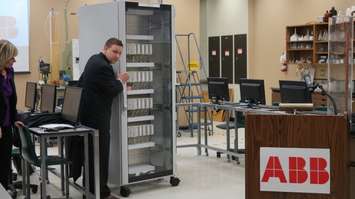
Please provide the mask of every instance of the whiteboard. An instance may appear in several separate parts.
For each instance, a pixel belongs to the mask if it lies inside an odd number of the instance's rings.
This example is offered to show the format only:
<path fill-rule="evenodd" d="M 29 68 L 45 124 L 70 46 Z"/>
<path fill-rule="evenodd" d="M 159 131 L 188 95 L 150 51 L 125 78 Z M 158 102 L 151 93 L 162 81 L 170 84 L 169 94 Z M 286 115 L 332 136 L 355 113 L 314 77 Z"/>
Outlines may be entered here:
<path fill-rule="evenodd" d="M 10 41 L 15 44 L 19 51 L 18 55 L 16 58 L 16 63 L 14 64 L 14 68 L 15 72 L 29 72 L 29 0 L 0 0 L 0 39 L 5 39 Z"/>

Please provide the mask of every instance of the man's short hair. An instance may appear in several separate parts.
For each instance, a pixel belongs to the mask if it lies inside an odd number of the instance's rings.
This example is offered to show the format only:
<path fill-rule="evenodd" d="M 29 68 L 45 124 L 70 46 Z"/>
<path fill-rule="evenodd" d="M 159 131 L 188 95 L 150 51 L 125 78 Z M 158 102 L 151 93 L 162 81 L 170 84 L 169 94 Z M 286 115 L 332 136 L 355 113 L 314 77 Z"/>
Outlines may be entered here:
<path fill-rule="evenodd" d="M 113 45 L 117 45 L 123 47 L 123 45 L 122 41 L 116 38 L 112 38 L 108 39 L 105 43 L 105 48 L 109 48 Z"/>

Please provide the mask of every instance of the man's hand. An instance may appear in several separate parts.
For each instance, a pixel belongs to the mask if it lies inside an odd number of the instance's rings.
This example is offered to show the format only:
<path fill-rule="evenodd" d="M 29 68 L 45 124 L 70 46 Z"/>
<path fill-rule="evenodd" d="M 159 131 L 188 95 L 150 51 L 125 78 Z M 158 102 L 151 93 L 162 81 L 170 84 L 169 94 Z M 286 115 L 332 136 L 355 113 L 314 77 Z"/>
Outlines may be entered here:
<path fill-rule="evenodd" d="M 126 83 L 128 81 L 129 77 L 128 73 L 126 72 L 121 73 L 117 74 L 117 75 L 116 79 L 119 80 L 123 81 L 122 82 L 122 83 Z"/>
<path fill-rule="evenodd" d="M 2 137 L 2 130 L 0 126 L 0 140 Z"/>
<path fill-rule="evenodd" d="M 24 126 L 23 122 L 19 121 L 15 121 L 15 126 L 18 128 L 24 127 Z"/>

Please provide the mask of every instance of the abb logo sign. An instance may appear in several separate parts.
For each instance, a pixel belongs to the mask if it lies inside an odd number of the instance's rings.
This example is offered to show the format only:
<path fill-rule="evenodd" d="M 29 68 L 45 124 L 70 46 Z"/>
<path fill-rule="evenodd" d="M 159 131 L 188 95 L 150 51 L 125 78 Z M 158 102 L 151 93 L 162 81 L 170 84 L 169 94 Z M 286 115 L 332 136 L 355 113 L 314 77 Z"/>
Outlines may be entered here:
<path fill-rule="evenodd" d="M 330 194 L 330 149 L 317 149 L 295 148 L 278 148 L 262 147 L 260 150 L 260 190 L 263 191 L 288 192 L 309 193 L 319 193 Z"/>

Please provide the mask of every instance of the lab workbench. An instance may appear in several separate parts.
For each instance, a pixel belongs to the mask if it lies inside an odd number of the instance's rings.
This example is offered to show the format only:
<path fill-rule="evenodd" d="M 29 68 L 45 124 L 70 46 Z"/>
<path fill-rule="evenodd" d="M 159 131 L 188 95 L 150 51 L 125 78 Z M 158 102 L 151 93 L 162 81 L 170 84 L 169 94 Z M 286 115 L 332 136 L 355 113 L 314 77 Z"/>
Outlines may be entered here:
<path fill-rule="evenodd" d="M 247 104 L 231 103 L 218 104 L 204 103 L 182 103 L 175 105 L 178 107 L 183 106 L 196 107 L 197 111 L 197 144 L 192 144 L 178 145 L 177 148 L 196 147 L 198 155 L 202 155 L 202 148 L 205 148 L 205 153 L 208 157 L 208 151 L 209 149 L 217 152 L 226 154 L 229 161 L 231 155 L 235 159 L 239 165 L 239 158 L 244 156 L 244 154 L 238 152 L 238 121 L 235 117 L 234 121 L 230 121 L 230 115 L 234 115 L 236 116 L 238 112 L 244 113 L 248 112 L 271 113 L 280 113 L 277 107 L 260 105 L 258 106 L 248 106 Z M 223 110 L 227 112 L 227 116 L 225 120 L 226 124 L 226 143 L 227 145 L 225 149 L 212 146 L 208 144 L 208 137 L 207 118 L 208 110 Z M 231 147 L 231 131 L 230 122 L 234 122 L 233 127 L 235 131 L 234 150 Z M 201 126 L 205 127 L 204 128 L 204 143 L 202 143 L 202 131 Z M 204 114 L 204 119 L 201 123 L 201 114 Z"/>

